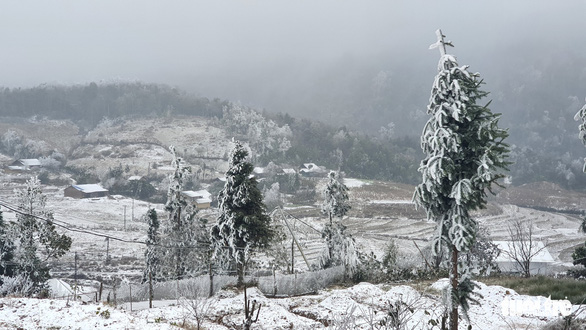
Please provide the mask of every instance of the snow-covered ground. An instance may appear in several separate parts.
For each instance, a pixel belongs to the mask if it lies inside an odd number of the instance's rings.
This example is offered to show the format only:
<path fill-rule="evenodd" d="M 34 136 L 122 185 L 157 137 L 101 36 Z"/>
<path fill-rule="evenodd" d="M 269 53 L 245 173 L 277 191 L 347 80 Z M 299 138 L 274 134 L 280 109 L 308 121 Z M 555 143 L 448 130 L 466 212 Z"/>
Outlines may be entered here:
<path fill-rule="evenodd" d="M 440 320 L 442 312 L 441 288 L 448 284 L 446 278 L 433 283 L 421 293 L 406 285 L 389 286 L 361 283 L 345 289 L 322 290 L 317 295 L 275 299 L 266 297 L 255 288 L 249 288 L 247 292 L 250 299 L 261 305 L 258 321 L 253 324 L 253 329 L 309 329 L 322 328 L 339 329 L 344 324 L 349 329 L 370 329 L 386 317 L 390 307 L 389 303 L 400 306 L 399 315 L 406 329 L 431 329 L 430 320 Z M 203 326 L 207 329 L 234 329 L 244 322 L 242 291 L 223 290 L 212 299 L 168 301 L 156 301 L 154 308 L 148 310 L 146 302 L 135 302 L 131 312 L 129 303 L 118 307 L 95 303 L 83 303 L 76 301 L 8 297 L 0 299 L 0 329 L 38 329 L 42 328 L 79 329 L 105 328 L 112 329 L 176 329 L 175 325 L 197 324 L 195 316 L 188 306 L 197 306 L 203 317 Z M 481 305 L 473 305 L 469 314 L 473 329 L 536 329 L 559 317 L 549 309 L 537 307 L 525 315 L 513 316 L 510 307 L 503 310 L 503 301 L 519 300 L 527 303 L 536 301 L 534 297 L 518 295 L 515 291 L 498 286 L 488 286 L 480 283 Z M 461 328 L 465 329 L 468 323 L 461 320 Z M 396 304 L 401 299 L 406 305 Z"/>
<path fill-rule="evenodd" d="M 348 188 L 353 188 L 360 187 L 364 185 L 368 185 L 368 182 L 359 179 L 351 178 L 345 178 L 344 177 L 343 182 Z"/>

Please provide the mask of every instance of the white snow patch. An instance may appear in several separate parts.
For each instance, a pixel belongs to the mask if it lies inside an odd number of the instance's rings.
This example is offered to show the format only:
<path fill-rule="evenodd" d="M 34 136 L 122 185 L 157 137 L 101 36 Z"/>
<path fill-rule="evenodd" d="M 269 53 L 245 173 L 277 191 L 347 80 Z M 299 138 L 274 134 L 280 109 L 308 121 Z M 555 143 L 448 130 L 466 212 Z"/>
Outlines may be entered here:
<path fill-rule="evenodd" d="M 373 204 L 415 204 L 410 200 L 371 200 L 370 203 Z"/>
<path fill-rule="evenodd" d="M 349 178 L 344 178 L 343 181 L 344 185 L 345 185 L 349 188 L 351 188 L 360 187 L 364 185 L 368 185 L 370 183 L 360 180 L 361 179 Z"/>

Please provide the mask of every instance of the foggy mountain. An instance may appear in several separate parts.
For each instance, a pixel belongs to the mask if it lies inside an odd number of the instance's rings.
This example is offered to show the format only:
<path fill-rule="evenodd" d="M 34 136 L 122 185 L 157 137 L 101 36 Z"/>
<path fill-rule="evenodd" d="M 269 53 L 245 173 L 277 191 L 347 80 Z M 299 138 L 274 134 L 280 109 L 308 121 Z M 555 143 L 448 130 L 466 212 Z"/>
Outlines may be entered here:
<path fill-rule="evenodd" d="M 70 85 L 113 81 L 140 81 L 169 84 L 204 97 L 226 99 L 271 112 L 322 121 L 336 127 L 345 126 L 375 135 L 390 122 L 394 139 L 407 135 L 417 138 L 427 118 L 425 111 L 439 56 L 436 50 L 427 50 L 435 40 L 434 30 L 440 27 L 456 47 L 448 50 L 456 56 L 460 65 L 468 65 L 485 79 L 484 89 L 490 92 L 491 110 L 503 114 L 501 125 L 510 129 L 510 142 L 513 146 L 513 176 L 517 184 L 539 180 L 557 181 L 577 189 L 585 188 L 579 180 L 584 149 L 577 137 L 577 123 L 572 120 L 586 94 L 586 45 L 583 41 L 585 1 L 501 1 L 472 4 L 454 0 L 439 2 L 428 1 L 355 3 L 329 0 L 317 2 L 253 1 L 231 1 L 225 4 L 195 1 L 189 3 L 148 1 L 119 3 L 114 1 L 71 3 L 60 6 L 44 2 L 10 3 L 0 13 L 0 37 L 3 47 L 0 58 L 0 86 L 14 88 L 56 83 Z"/>

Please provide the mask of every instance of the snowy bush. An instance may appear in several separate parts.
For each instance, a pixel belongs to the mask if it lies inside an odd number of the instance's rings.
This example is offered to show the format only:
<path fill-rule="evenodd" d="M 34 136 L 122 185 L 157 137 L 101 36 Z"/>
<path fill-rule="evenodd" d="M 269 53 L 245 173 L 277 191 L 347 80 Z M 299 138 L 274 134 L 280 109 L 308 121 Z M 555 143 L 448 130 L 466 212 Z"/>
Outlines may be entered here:
<path fill-rule="evenodd" d="M 272 184 L 270 188 L 263 191 L 264 198 L 264 202 L 268 210 L 271 210 L 277 207 L 282 207 L 283 205 L 282 198 L 281 200 L 280 186 L 278 182 Z"/>
<path fill-rule="evenodd" d="M 0 296 L 30 296 L 38 291 L 38 287 L 29 277 L 24 274 L 20 274 L 16 276 L 11 277 L 0 275 Z"/>
<path fill-rule="evenodd" d="M 276 296 L 293 296 L 314 293 L 331 285 L 342 281 L 344 277 L 344 266 L 337 266 L 326 269 L 309 272 L 292 274 L 278 274 L 256 278 L 258 289 L 268 296 L 274 296 L 276 287 Z"/>

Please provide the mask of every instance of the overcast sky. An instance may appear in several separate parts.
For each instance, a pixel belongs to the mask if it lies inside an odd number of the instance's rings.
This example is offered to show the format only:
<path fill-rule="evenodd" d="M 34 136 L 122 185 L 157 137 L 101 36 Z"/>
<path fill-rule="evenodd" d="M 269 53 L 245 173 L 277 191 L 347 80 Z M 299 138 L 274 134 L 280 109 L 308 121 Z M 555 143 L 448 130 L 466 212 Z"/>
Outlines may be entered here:
<path fill-rule="evenodd" d="M 131 1 L 111 0 L 89 1 L 15 1 L 2 1 L 0 5 L 0 85 L 12 87 L 38 85 L 44 83 L 81 83 L 114 79 L 137 80 L 177 85 L 204 96 L 228 98 L 246 98 L 246 91 L 264 92 L 289 81 L 302 84 L 306 73 L 348 58 L 367 63 L 394 56 L 406 62 L 399 65 L 428 65 L 433 73 L 439 54 L 426 48 L 435 41 L 435 30 L 440 27 L 457 47 L 455 53 L 467 63 L 478 63 L 475 68 L 482 70 L 484 63 L 518 55 L 508 53 L 512 44 L 520 48 L 527 43 L 549 47 L 573 44 L 583 48 L 586 43 L 586 1 L 497 0 L 485 1 L 345 1 L 341 0 L 237 1 Z M 418 59 L 413 64 L 403 60 L 411 57 Z"/>

